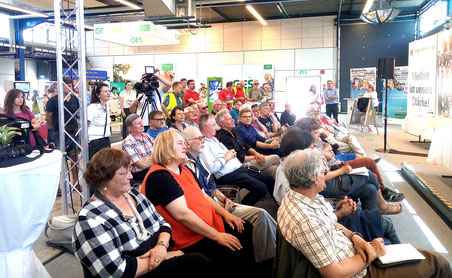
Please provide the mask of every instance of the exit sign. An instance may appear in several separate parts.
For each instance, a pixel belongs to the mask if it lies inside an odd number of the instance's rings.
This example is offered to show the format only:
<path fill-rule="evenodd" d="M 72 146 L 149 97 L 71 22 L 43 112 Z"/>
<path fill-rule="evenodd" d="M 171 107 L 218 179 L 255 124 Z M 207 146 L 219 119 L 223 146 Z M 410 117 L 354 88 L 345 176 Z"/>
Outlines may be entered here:
<path fill-rule="evenodd" d="M 168 70 L 172 71 L 173 69 L 173 64 L 162 64 L 162 70 Z"/>
<path fill-rule="evenodd" d="M 272 69 L 272 65 L 270 64 L 265 64 L 264 66 L 264 70 L 271 70 Z"/>
<path fill-rule="evenodd" d="M 300 73 L 301 74 L 303 75 L 307 74 L 307 70 L 301 70 Z"/>

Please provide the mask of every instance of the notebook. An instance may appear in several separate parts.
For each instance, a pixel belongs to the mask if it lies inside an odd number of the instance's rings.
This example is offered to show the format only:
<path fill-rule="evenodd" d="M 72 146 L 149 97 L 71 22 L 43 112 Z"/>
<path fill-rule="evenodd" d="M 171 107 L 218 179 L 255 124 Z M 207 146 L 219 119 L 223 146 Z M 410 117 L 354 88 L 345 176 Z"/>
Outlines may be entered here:
<path fill-rule="evenodd" d="M 383 267 L 385 267 L 402 264 L 416 262 L 425 258 L 419 251 L 410 244 L 396 244 L 392 245 L 386 245 L 386 254 L 380 257 L 375 261 Z"/>

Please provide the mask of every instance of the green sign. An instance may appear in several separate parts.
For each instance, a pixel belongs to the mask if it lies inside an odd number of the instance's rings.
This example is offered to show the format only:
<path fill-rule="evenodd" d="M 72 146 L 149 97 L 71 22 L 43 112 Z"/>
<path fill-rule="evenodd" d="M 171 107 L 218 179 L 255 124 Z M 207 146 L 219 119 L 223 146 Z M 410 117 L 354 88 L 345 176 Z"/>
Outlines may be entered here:
<path fill-rule="evenodd" d="M 173 71 L 173 64 L 162 64 L 162 67 L 161 67 L 164 72 L 166 70 Z"/>
<path fill-rule="evenodd" d="M 302 70 L 301 69 L 300 74 L 307 74 L 307 70 Z"/>
<path fill-rule="evenodd" d="M 150 31 L 150 24 L 143 24 L 145 25 L 140 25 L 140 31 Z"/>
<path fill-rule="evenodd" d="M 272 65 L 270 64 L 264 64 L 264 70 L 271 70 L 272 69 Z"/>

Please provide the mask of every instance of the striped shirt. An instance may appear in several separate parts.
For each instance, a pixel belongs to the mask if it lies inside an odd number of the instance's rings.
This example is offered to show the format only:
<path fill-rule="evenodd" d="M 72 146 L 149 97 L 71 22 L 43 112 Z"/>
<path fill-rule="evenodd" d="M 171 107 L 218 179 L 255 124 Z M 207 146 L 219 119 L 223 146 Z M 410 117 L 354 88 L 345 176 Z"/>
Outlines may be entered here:
<path fill-rule="evenodd" d="M 131 169 L 132 173 L 135 173 L 144 170 L 139 168 L 135 163 L 144 157 L 152 154 L 153 147 L 154 141 L 147 133 L 143 133 L 141 138 L 136 137 L 131 134 L 125 138 L 122 144 L 122 150 L 129 155 L 131 162 Z"/>
<path fill-rule="evenodd" d="M 336 228 L 332 213 L 321 201 L 318 194 L 313 200 L 291 189 L 283 199 L 277 215 L 278 224 L 282 234 L 287 241 L 298 250 L 317 268 L 326 267 L 335 261 L 339 262 L 354 256 L 356 253 L 352 242 L 346 236 L 341 229 Z M 365 269 L 352 277 L 364 277 L 367 271 Z"/>

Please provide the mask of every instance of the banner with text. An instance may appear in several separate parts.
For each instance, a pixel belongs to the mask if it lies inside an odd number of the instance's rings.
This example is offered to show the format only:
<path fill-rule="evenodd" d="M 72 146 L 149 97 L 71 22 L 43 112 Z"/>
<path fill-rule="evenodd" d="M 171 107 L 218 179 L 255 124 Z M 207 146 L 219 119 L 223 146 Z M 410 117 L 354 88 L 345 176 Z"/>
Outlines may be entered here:
<path fill-rule="evenodd" d="M 418 115 L 435 114 L 436 86 L 436 55 L 437 35 L 432 35 L 432 36 L 416 41 L 409 43 L 409 68 L 408 81 L 409 87 L 407 99 L 407 115 L 414 116 Z"/>

